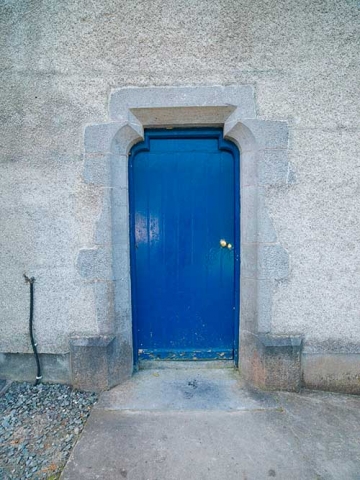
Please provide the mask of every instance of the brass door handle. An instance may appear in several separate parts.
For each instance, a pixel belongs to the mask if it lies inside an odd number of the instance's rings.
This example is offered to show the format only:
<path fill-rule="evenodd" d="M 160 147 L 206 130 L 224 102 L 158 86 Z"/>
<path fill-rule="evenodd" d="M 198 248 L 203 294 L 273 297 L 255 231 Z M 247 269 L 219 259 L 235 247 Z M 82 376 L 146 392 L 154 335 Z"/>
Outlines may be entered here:
<path fill-rule="evenodd" d="M 232 244 L 227 242 L 226 240 L 222 239 L 220 241 L 220 246 L 223 248 L 228 248 L 230 251 L 233 247 Z"/>

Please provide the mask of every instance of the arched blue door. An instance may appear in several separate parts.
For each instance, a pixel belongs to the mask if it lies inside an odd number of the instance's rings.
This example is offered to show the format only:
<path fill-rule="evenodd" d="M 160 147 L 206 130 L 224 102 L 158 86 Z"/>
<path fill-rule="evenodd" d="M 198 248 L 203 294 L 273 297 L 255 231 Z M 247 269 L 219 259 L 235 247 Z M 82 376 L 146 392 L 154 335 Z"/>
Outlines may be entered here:
<path fill-rule="evenodd" d="M 221 129 L 188 129 L 160 130 L 145 131 L 145 140 L 132 148 L 129 162 L 131 229 L 132 297 L 134 325 L 134 344 L 136 357 L 142 359 L 192 360 L 201 359 L 236 359 L 238 339 L 239 217 L 239 152 L 233 143 L 223 140 Z"/>

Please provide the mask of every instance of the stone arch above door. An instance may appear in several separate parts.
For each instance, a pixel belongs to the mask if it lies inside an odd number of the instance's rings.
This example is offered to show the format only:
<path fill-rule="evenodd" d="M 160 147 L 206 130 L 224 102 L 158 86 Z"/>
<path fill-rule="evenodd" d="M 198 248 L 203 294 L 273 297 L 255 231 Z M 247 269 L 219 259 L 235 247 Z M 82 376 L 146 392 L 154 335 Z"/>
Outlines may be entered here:
<path fill-rule="evenodd" d="M 287 171 L 288 127 L 286 122 L 257 119 L 254 90 L 252 86 L 212 86 L 207 87 L 177 87 L 121 88 L 111 92 L 109 107 L 109 123 L 86 126 L 84 142 L 84 182 L 99 182 L 104 186 L 103 210 L 97 222 L 93 247 L 80 250 L 77 260 L 78 271 L 87 280 L 93 280 L 98 312 L 99 337 L 78 336 L 71 340 L 73 382 L 82 387 L 85 374 L 79 370 L 81 362 L 75 360 L 77 355 L 81 358 L 82 346 L 88 343 L 101 360 L 104 370 L 98 388 L 106 388 L 120 382 L 133 372 L 130 270 L 128 179 L 127 171 L 129 151 L 133 145 L 143 139 L 144 127 L 222 126 L 225 138 L 234 142 L 240 150 L 241 188 L 241 290 L 240 313 L 241 332 L 240 345 L 240 366 L 245 379 L 263 388 L 295 390 L 300 386 L 301 370 L 300 366 L 302 339 L 298 336 L 271 336 L 271 317 L 274 283 L 289 276 L 289 260 L 287 252 L 279 243 L 265 204 L 263 189 L 269 185 L 287 186 L 289 181 Z M 93 372 L 92 379 L 96 378 L 97 372 Z M 109 296 L 113 299 L 109 308 Z"/>

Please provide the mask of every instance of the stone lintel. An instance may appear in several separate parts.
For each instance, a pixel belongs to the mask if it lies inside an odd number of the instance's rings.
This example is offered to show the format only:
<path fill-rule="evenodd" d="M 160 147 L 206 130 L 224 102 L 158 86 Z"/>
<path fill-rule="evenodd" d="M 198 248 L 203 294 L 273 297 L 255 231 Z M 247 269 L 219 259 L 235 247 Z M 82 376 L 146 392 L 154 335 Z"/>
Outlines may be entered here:
<path fill-rule="evenodd" d="M 112 92 L 110 99 L 110 104 L 109 109 L 111 118 L 116 121 L 129 120 L 129 111 L 136 109 L 161 108 L 159 109 L 186 107 L 209 107 L 230 106 L 237 107 L 242 118 L 255 118 L 256 112 L 254 98 L 254 87 L 250 85 L 235 85 L 231 86 L 215 86 L 165 87 L 126 87 L 118 89 Z"/>

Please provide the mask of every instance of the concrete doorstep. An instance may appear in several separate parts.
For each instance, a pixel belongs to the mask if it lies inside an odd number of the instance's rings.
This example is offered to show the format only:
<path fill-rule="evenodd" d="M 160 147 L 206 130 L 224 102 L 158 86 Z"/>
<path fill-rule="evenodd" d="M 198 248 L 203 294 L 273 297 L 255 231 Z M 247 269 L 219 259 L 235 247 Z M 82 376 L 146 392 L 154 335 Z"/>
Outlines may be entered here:
<path fill-rule="evenodd" d="M 245 387 L 237 371 L 230 369 L 192 369 L 143 370 L 136 374 L 127 382 L 102 394 L 61 476 L 62 480 L 126 479 L 131 480 L 259 480 L 272 478 L 289 480 L 302 479 L 322 480 L 339 479 L 360 479 L 360 397 L 317 392 L 304 392 L 300 394 L 258 392 Z"/>

